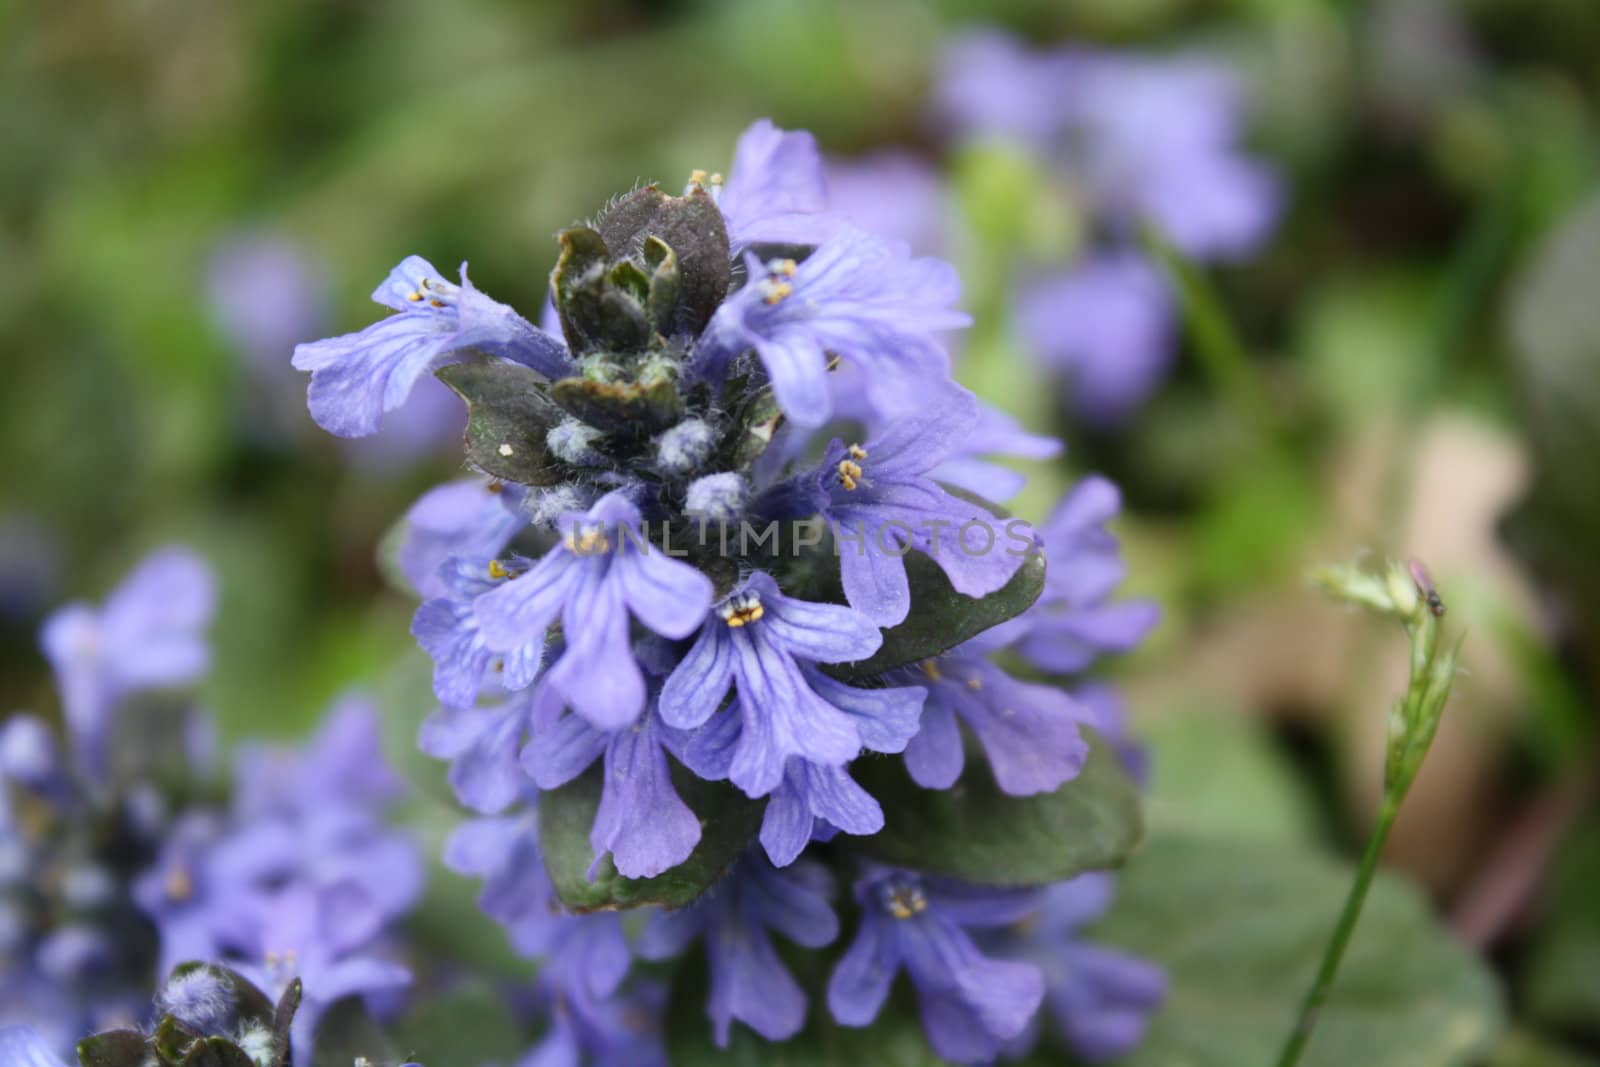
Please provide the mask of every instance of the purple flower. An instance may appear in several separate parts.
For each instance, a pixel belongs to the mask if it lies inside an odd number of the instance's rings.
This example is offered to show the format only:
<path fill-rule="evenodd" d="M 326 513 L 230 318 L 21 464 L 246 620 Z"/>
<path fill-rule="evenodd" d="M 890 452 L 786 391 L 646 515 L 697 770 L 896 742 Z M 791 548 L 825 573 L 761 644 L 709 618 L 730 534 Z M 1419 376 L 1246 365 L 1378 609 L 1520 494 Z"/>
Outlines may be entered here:
<path fill-rule="evenodd" d="M 341 697 L 331 708 L 313 739 L 301 749 L 282 748 L 250 743 L 241 746 L 235 763 L 236 811 L 247 820 L 269 814 L 320 814 L 332 807 L 366 809 L 384 806 L 402 797 L 406 788 L 384 757 L 381 735 L 381 713 L 375 702 L 365 694 L 355 693 Z"/>
<path fill-rule="evenodd" d="M 884 819 L 880 804 L 851 778 L 845 768 L 790 757 L 784 765 L 782 780 L 769 796 L 759 836 L 768 858 L 777 867 L 791 865 L 813 838 L 825 839 L 837 831 L 866 836 L 882 830 Z M 805 675 L 816 692 L 836 707 L 860 716 L 858 723 L 868 748 L 875 743 L 896 748 L 904 746 L 902 722 L 915 729 L 913 716 L 919 700 L 914 689 L 902 688 L 863 690 L 847 686 L 809 669 Z M 710 781 L 728 778 L 743 734 L 743 702 L 737 699 L 693 734 L 683 749 L 683 761 L 699 776 Z M 883 738 L 873 733 L 888 724 L 889 731 Z"/>
<path fill-rule="evenodd" d="M 1142 1041 L 1152 1015 L 1165 998 L 1167 985 L 1163 970 L 1147 961 L 1083 942 L 1079 929 L 1104 914 L 1114 896 L 1114 878 L 1104 873 L 1090 873 L 1044 889 L 1039 914 L 1023 934 L 1010 934 L 1001 942 L 1041 969 L 1046 983 L 1045 1001 L 1071 1051 L 1084 1060 L 1095 1063 L 1111 1061 L 1128 1053 Z"/>
<path fill-rule="evenodd" d="M 285 238 L 262 234 L 236 234 L 217 246 L 208 263 L 206 286 L 211 310 L 230 343 L 265 373 L 288 372 L 283 359 L 301 339 L 319 329 L 327 317 L 325 284 L 300 246 Z"/>
<path fill-rule="evenodd" d="M 964 928 L 1002 926 L 1017 922 L 1037 905 L 1037 896 L 1030 891 L 990 889 L 922 878 L 910 872 L 876 868 L 854 886 L 863 913 L 856 939 L 838 962 L 828 986 L 828 1004 L 835 1019 L 845 1026 L 866 1027 L 878 1017 L 896 974 L 904 965 L 917 989 L 924 1029 L 936 1054 L 961 1064 L 990 1061 L 1029 1024 L 1044 995 L 1044 980 L 1039 970 L 1030 964 L 992 959 L 982 954 Z"/>
<path fill-rule="evenodd" d="M 7 1026 L 0 1029 L 0 1063 L 8 1067 L 66 1067 L 65 1063 L 55 1054 L 40 1035 L 29 1026 Z"/>
<path fill-rule="evenodd" d="M 302 344 L 294 350 L 293 366 L 313 373 L 307 397 L 313 419 L 326 430 L 341 437 L 363 437 L 377 431 L 382 414 L 403 405 L 417 381 L 450 355 L 472 347 L 527 365 L 553 379 L 566 375 L 572 366 L 563 343 L 527 322 L 512 309 L 483 295 L 470 284 L 462 265 L 460 287 L 443 280 L 439 271 L 421 257 L 407 256 L 373 293 L 372 299 L 398 312 L 358 333 Z"/>
<path fill-rule="evenodd" d="M 771 576 L 755 571 L 730 597 L 721 602 L 663 688 L 660 699 L 660 715 L 668 725 L 682 729 L 696 728 L 712 717 L 730 686 L 736 688 L 740 730 L 726 758 L 725 774 L 752 798 L 765 795 L 780 787 L 790 757 L 825 766 L 840 766 L 854 758 L 865 745 L 884 751 L 900 751 L 915 731 L 922 696 L 913 689 L 855 690 L 808 669 L 810 664 L 853 662 L 870 656 L 882 643 L 881 633 L 863 614 L 843 606 L 805 602 L 782 595 Z"/>
<path fill-rule="evenodd" d="M 1083 479 L 1058 505 L 1039 532 L 1048 563 L 1044 593 L 1029 610 L 983 635 L 988 641 L 1009 646 L 1040 670 L 1062 674 L 1079 672 L 1103 654 L 1128 651 L 1137 645 L 1159 620 L 1159 609 L 1152 601 L 1109 601 L 1126 571 L 1116 539 L 1104 526 L 1121 509 L 1120 493 L 1113 484 L 1097 475 Z"/>
<path fill-rule="evenodd" d="M 1113 251 L 1094 255 L 1067 272 L 1048 275 L 1026 284 L 1017 310 L 1022 331 L 1045 365 L 1060 376 L 1074 410 L 1090 425 L 1108 429 L 1123 424 L 1165 378 L 1175 355 L 1175 311 L 1165 278 L 1143 255 L 1132 251 Z"/>
<path fill-rule="evenodd" d="M 533 644 L 560 616 L 566 647 L 548 670 L 545 681 L 567 704 L 602 730 L 616 730 L 633 723 L 645 706 L 646 688 L 629 640 L 629 613 L 653 632 L 675 639 L 685 637 L 698 627 L 710 605 L 712 584 L 700 571 L 649 547 L 639 529 L 641 517 L 637 507 L 618 491 L 603 496 L 586 514 L 570 514 L 563 519 L 564 539 L 524 574 L 475 600 L 475 609 L 484 642 L 495 652 L 510 652 Z"/>
<path fill-rule="evenodd" d="M 209 650 L 202 634 L 214 611 L 217 592 L 211 571 L 199 557 L 184 548 L 169 547 L 149 555 L 110 595 L 101 609 L 76 603 L 59 610 L 44 623 L 41 644 L 54 669 L 66 719 L 80 764 L 93 776 L 104 772 L 111 720 L 120 701 L 137 690 L 186 685 L 200 678 L 209 664 Z"/>
<path fill-rule="evenodd" d="M 559 704 L 536 712 L 534 733 L 522 754 L 522 764 L 539 789 L 556 789 L 577 777 L 597 759 L 604 758 L 603 793 L 589 836 L 595 857 L 588 874 L 595 877 L 603 857 L 610 851 L 617 870 L 628 878 L 651 878 L 686 861 L 702 836 L 699 818 L 679 797 L 671 781 L 662 726 L 653 707 L 633 725 L 608 733 L 597 730 L 581 716 L 562 713 Z"/>
<path fill-rule="evenodd" d="M 1245 98 L 1239 78 L 1226 67 L 1197 57 L 1155 58 L 1091 52 L 1075 58 L 1070 95 L 1062 96 L 1078 148 L 1072 164 L 1087 180 L 1103 216 L 1129 224 L 1152 222 L 1184 253 L 1203 260 L 1236 259 L 1256 250 L 1269 235 L 1281 212 L 1282 191 L 1275 174 L 1238 152 Z"/>
<path fill-rule="evenodd" d="M 817 244 L 825 231 L 826 220 L 821 214 L 828 198 L 822 162 L 814 137 L 807 131 L 784 131 L 765 118 L 749 126 L 739 138 L 727 183 L 715 195 L 726 222 L 730 243 L 735 254 L 751 243 Z"/>
<path fill-rule="evenodd" d="M 829 160 L 827 165 L 829 213 L 846 224 L 889 240 L 904 242 L 915 255 L 943 255 L 949 243 L 944 184 L 935 168 L 921 157 L 902 150 L 888 150 L 857 158 Z"/>
<path fill-rule="evenodd" d="M 457 873 L 481 879 L 484 883 L 477 903 L 483 912 L 504 926 L 518 950 L 530 955 L 541 951 L 552 937 L 552 925 L 564 921 L 559 914 L 559 904 L 539 849 L 536 807 L 531 806 L 512 815 L 472 819 L 455 828 L 445 845 L 443 863 Z"/>
<path fill-rule="evenodd" d="M 434 661 L 434 693 L 447 708 L 468 708 L 475 704 L 481 691 L 490 684 L 509 693 L 531 686 L 541 665 L 545 643 L 542 632 L 526 645 L 507 654 L 496 654 L 483 639 L 473 606 L 475 599 L 513 576 L 515 572 L 497 559 L 454 557 L 442 566 L 438 581 L 448 589 L 448 595 L 425 601 L 417 610 L 412 625 L 413 636 Z M 513 565 L 522 570 L 525 561 L 516 561 Z"/>
<path fill-rule="evenodd" d="M 522 795 L 527 780 L 518 762 L 518 752 L 529 727 L 533 704 L 532 693 L 522 693 L 489 707 L 443 707 L 425 720 L 419 731 L 418 746 L 425 754 L 450 761 L 449 782 L 461 803 L 474 811 L 490 814 L 503 811 Z"/>
<path fill-rule="evenodd" d="M 1062 99 L 1068 90 L 1072 65 L 1070 54 L 1039 54 L 1003 33 L 981 32 L 957 38 L 946 47 L 941 58 L 935 97 L 935 111 L 954 136 L 964 139 L 994 137 L 1014 139 L 1035 150 L 1048 151 L 1065 130 L 1067 118 Z"/>
<path fill-rule="evenodd" d="M 536 998 L 551 1022 L 545 1038 L 519 1063 L 519 1067 L 571 1067 L 588 1062 L 600 1067 L 613 1064 L 665 1067 L 666 1059 L 661 1040 L 661 1016 L 665 1003 L 665 989 L 653 983 L 642 983 L 630 992 L 618 992 L 631 961 L 619 920 L 616 915 L 587 915 L 560 918 L 540 969 Z"/>
<path fill-rule="evenodd" d="M 1050 460 L 1061 454 L 1063 446 L 1059 439 L 1025 432 L 1015 418 L 980 401 L 977 421 L 957 449 L 927 475 L 939 483 L 966 490 L 993 502 L 1005 502 L 1021 491 L 1026 483 L 1026 476 L 986 457 L 1003 456 L 1034 460 Z"/>
<path fill-rule="evenodd" d="M 521 509 L 523 494 L 520 488 L 478 479 L 466 479 L 434 487 L 415 502 L 403 518 L 401 540 L 396 551 L 396 564 L 405 578 L 424 599 L 450 596 L 451 587 L 444 577 L 443 567 L 452 557 L 491 558 L 498 556 L 529 521 Z"/>
<path fill-rule="evenodd" d="M 294 978 L 301 979 L 303 996 L 290 1033 L 294 1061 L 310 1063 L 316 1026 L 327 1008 L 349 996 L 377 997 L 405 989 L 412 980 L 406 968 L 371 953 L 371 943 L 381 930 L 381 920 L 363 888 L 345 881 L 320 891 L 298 884 L 283 890 L 270 902 L 251 953 L 253 961 L 237 965 L 240 972 L 276 1001 Z"/>
<path fill-rule="evenodd" d="M 971 318 L 953 307 L 959 295 L 959 280 L 950 264 L 931 258 L 912 259 L 904 246 L 885 242 L 860 231 L 846 230 L 830 238 L 801 263 L 778 259 L 764 265 L 747 255 L 749 281 L 718 309 L 690 357 L 689 374 L 719 382 L 732 358 L 753 349 L 765 367 L 780 407 L 793 422 L 810 428 L 825 423 L 832 411 L 827 367 L 835 355 L 871 371 L 867 389 L 885 405 L 914 381 L 948 377 L 948 357 L 937 339 L 937 332 L 966 326 Z"/>
<path fill-rule="evenodd" d="M 918 412 L 898 418 L 862 445 L 832 441 L 821 465 L 811 476 L 816 511 L 831 523 L 838 546 L 846 601 L 882 628 L 904 622 L 912 604 L 903 556 L 913 549 L 933 557 L 958 592 L 973 597 L 987 596 L 1006 584 L 1033 548 L 1032 537 L 1020 538 L 984 508 L 952 495 L 928 477 L 946 458 L 958 452 L 979 418 L 975 397 L 963 390 L 953 388 Z"/>
<path fill-rule="evenodd" d="M 664 959 L 680 954 L 696 936 L 703 938 L 710 964 L 711 984 L 708 1012 L 718 1046 L 728 1046 L 733 1020 L 739 1020 L 770 1041 L 783 1041 L 797 1034 L 805 1023 L 806 996 L 778 956 L 768 931 L 776 931 L 803 947 L 819 948 L 832 942 L 838 935 L 838 921 L 829 903 L 833 883 L 824 868 L 806 861 L 779 871 L 757 856 L 746 855 L 727 876 L 684 909 L 652 914 L 635 947 L 642 959 Z"/>
<path fill-rule="evenodd" d="M 167 973 L 183 961 L 218 959 L 222 945 L 247 928 L 258 900 L 252 884 L 255 867 L 242 870 L 216 864 L 216 847 L 227 832 L 222 819 L 214 814 L 196 811 L 183 814 L 167 834 L 154 865 L 135 879 L 133 887 L 134 900 L 157 928 L 161 945 L 158 972 Z"/>
<path fill-rule="evenodd" d="M 980 638 L 923 664 L 891 675 L 896 680 L 920 680 L 928 693 L 920 730 L 905 749 L 906 765 L 914 781 L 927 788 L 947 789 L 959 778 L 964 766 L 964 747 L 958 723 L 965 723 L 982 745 L 998 786 L 1006 793 L 1019 796 L 1051 792 L 1080 773 L 1088 754 L 1088 746 L 1079 729 L 1089 713 L 1059 688 L 1018 681 L 983 657 L 986 647 Z"/>

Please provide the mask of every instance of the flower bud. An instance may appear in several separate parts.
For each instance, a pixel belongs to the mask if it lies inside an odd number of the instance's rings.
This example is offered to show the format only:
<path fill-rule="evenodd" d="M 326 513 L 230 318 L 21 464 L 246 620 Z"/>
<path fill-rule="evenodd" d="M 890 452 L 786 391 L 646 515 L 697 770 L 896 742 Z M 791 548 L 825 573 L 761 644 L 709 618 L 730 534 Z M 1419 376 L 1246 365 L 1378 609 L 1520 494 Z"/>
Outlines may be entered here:
<path fill-rule="evenodd" d="M 603 458 L 593 445 L 602 435 L 601 431 L 575 418 L 567 418 L 554 426 L 547 432 L 547 446 L 555 457 L 571 465 L 594 465 L 603 462 Z"/>
<path fill-rule="evenodd" d="M 729 521 L 737 518 L 742 512 L 748 497 L 748 486 L 743 477 L 735 472 L 726 472 L 703 477 L 690 484 L 687 491 L 685 509 L 688 514 L 713 521 Z"/>
<path fill-rule="evenodd" d="M 662 434 L 657 442 L 657 465 L 666 474 L 686 474 L 701 466 L 710 456 L 716 442 L 715 432 L 708 423 L 700 419 L 686 419 Z"/>

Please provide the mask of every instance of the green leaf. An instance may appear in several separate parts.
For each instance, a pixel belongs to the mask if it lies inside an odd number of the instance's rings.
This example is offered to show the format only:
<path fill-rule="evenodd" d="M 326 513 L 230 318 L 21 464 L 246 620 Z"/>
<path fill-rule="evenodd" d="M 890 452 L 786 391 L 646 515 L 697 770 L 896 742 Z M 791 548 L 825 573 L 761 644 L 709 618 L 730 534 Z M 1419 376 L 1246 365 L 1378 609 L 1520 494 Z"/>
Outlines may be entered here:
<path fill-rule="evenodd" d="M 471 984 L 428 999 L 391 1026 L 392 1046 L 408 1060 L 425 1064 L 460 1064 L 468 1066 L 490 1063 L 513 1063 L 525 1049 L 525 1034 L 501 996 L 489 981 L 475 979 Z"/>
<path fill-rule="evenodd" d="M 624 909 L 656 904 L 675 909 L 691 902 L 724 873 L 757 831 L 762 807 L 725 783 L 704 782 L 674 767 L 674 783 L 683 799 L 701 819 L 702 840 L 686 862 L 651 879 L 628 879 L 619 875 L 607 856 L 592 883 L 586 875 L 594 857 L 588 837 L 599 805 L 603 781 L 598 767 L 563 788 L 542 794 L 539 804 L 540 843 L 548 872 L 563 904 L 576 912 Z"/>
<path fill-rule="evenodd" d="M 723 214 L 707 193 L 698 189 L 682 197 L 671 197 L 654 186 L 647 186 L 618 199 L 597 219 L 596 228 L 613 257 L 634 256 L 651 257 L 644 244 L 654 237 L 675 253 L 677 278 L 673 287 L 676 307 L 668 332 L 694 334 L 701 331 L 725 296 L 730 282 L 731 253 Z"/>
<path fill-rule="evenodd" d="M 1092 930 L 1092 940 L 1156 960 L 1169 972 L 1169 994 L 1144 1043 L 1124 1062 L 1132 1067 L 1231 1067 L 1271 1063 L 1294 1020 L 1299 1001 L 1311 982 L 1353 874 L 1349 865 L 1311 849 L 1296 849 L 1283 842 L 1244 842 L 1203 834 L 1156 834 L 1119 879 L 1118 900 L 1107 920 Z M 1500 995 L 1492 973 L 1449 936 L 1418 889 L 1380 873 L 1300 1067 L 1451 1067 L 1475 1063 L 1493 1044 L 1502 1024 Z"/>
<path fill-rule="evenodd" d="M 466 443 L 468 463 L 489 476 L 524 485 L 547 486 L 561 480 L 561 466 L 549 452 L 546 439 L 549 428 L 562 418 L 560 410 L 547 397 L 543 377 L 523 365 L 498 360 L 456 364 L 440 368 L 435 374 L 468 404 Z"/>
<path fill-rule="evenodd" d="M 569 378 L 558 381 L 551 388 L 551 397 L 560 407 L 582 421 L 603 431 L 626 436 L 636 436 L 654 433 L 677 422 L 681 414 L 682 402 L 672 377 L 667 373 L 645 373 L 636 381 L 602 381 L 589 378 Z"/>
<path fill-rule="evenodd" d="M 233 1042 L 221 1037 L 201 1038 L 192 1046 L 182 1061 L 182 1067 L 257 1067 L 253 1060 Z"/>
<path fill-rule="evenodd" d="M 900 758 L 862 759 L 851 765 L 857 779 L 882 804 L 886 828 L 874 836 L 847 839 L 850 847 L 885 862 L 925 872 L 994 885 L 1038 885 L 1065 879 L 1086 871 L 1113 867 L 1125 860 L 1141 840 L 1143 825 L 1138 792 L 1109 743 L 1091 731 L 1085 731 L 1092 748 L 1081 774 L 1051 794 L 1012 798 L 998 790 L 985 760 L 970 760 L 961 780 L 949 790 L 927 790 L 913 783 Z"/>
<path fill-rule="evenodd" d="M 903 557 L 913 606 L 906 621 L 883 632 L 883 644 L 870 659 L 828 668 L 828 673 L 845 680 L 869 678 L 896 667 L 913 664 L 938 655 L 1026 610 L 1037 600 L 1044 588 L 1046 561 L 1043 552 L 1032 552 L 1004 587 L 980 599 L 957 592 L 936 562 L 922 553 L 913 551 Z M 951 490 L 953 494 L 983 506 L 1000 520 L 1003 528 L 997 530 L 993 551 L 1007 551 L 1010 546 L 1004 524 L 1010 519 L 1004 509 L 969 494 Z M 839 546 L 839 552 L 856 551 L 850 543 Z"/>
<path fill-rule="evenodd" d="M 147 1044 L 144 1035 L 137 1030 L 125 1029 L 104 1032 L 80 1041 L 76 1048 L 81 1067 L 142 1067 L 146 1060 Z"/>

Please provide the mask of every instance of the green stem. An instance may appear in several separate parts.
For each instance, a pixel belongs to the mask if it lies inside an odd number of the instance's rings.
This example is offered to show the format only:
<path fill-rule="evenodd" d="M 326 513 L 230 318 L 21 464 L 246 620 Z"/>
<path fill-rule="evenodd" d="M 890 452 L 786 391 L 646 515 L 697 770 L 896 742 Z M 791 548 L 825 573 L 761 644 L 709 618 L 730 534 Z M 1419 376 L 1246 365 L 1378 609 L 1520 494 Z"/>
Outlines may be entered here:
<path fill-rule="evenodd" d="M 1387 793 L 1333 935 L 1328 944 L 1315 981 L 1303 1000 L 1296 1023 L 1277 1061 L 1277 1067 L 1293 1067 L 1298 1061 L 1309 1040 L 1358 921 L 1385 844 L 1398 812 L 1405 790 L 1403 785 Z"/>
<path fill-rule="evenodd" d="M 1266 441 L 1276 441 L 1284 426 L 1272 398 L 1216 291 L 1203 273 L 1155 230 L 1147 228 L 1143 235 L 1146 248 L 1165 270 L 1175 289 L 1196 356 L 1210 380 L 1243 420 Z"/>

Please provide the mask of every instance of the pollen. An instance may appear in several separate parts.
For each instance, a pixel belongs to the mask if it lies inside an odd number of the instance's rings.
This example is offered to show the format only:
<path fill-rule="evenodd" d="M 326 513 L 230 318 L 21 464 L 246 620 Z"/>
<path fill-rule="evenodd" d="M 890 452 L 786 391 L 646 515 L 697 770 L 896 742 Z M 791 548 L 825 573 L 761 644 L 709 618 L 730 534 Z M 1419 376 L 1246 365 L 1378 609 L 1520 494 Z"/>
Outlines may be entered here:
<path fill-rule="evenodd" d="M 498 454 L 503 457 L 511 457 L 514 453 L 513 447 L 508 443 L 502 443 L 497 450 Z"/>
<path fill-rule="evenodd" d="M 769 265 L 769 269 L 773 275 L 785 278 L 791 278 L 796 274 L 798 267 L 797 261 L 789 257 L 781 260 L 775 260 Z"/>
<path fill-rule="evenodd" d="M 965 683 L 968 688 L 973 691 L 979 691 L 983 688 L 981 680 L 978 676 L 974 675 L 968 677 Z"/>
<path fill-rule="evenodd" d="M 764 302 L 768 305 L 775 305 L 793 294 L 793 286 L 785 281 L 769 280 L 765 285 L 765 291 Z"/>
<path fill-rule="evenodd" d="M 891 915 L 898 920 L 907 920 L 926 910 L 928 902 L 919 887 L 912 886 L 895 887 L 890 893 L 887 902 L 887 907 Z"/>
<path fill-rule="evenodd" d="M 406 299 L 410 302 L 417 303 L 424 300 L 423 294 L 419 291 L 414 291 L 406 295 Z"/>
<path fill-rule="evenodd" d="M 868 451 L 858 444 L 853 444 L 848 448 L 848 453 L 852 459 L 859 461 L 868 458 Z"/>
<path fill-rule="evenodd" d="M 610 550 L 611 545 L 603 529 L 596 527 L 580 531 L 576 530 L 569 532 L 564 541 L 565 547 L 572 553 L 583 556 L 602 554 Z"/>
<path fill-rule="evenodd" d="M 491 560 L 488 565 L 487 572 L 490 579 L 499 580 L 509 578 L 512 572 L 507 568 L 498 560 Z"/>
<path fill-rule="evenodd" d="M 837 469 L 841 483 L 847 491 L 854 491 L 863 475 L 863 469 L 858 463 L 850 459 L 844 459 L 839 462 Z"/>
<path fill-rule="evenodd" d="M 936 659 L 930 658 L 922 661 L 921 668 L 926 677 L 933 681 L 938 681 L 942 680 L 943 676 Z"/>
<path fill-rule="evenodd" d="M 708 180 L 708 172 L 702 169 L 696 169 L 691 172 L 689 180 L 691 186 L 702 186 L 706 184 Z"/>
<path fill-rule="evenodd" d="M 764 616 L 764 608 L 758 596 L 753 593 L 746 593 L 725 603 L 718 611 L 729 628 L 739 628 L 759 620 Z"/>

